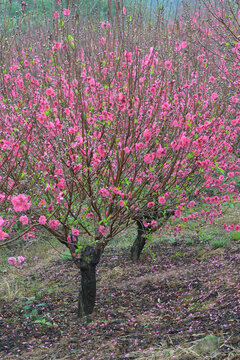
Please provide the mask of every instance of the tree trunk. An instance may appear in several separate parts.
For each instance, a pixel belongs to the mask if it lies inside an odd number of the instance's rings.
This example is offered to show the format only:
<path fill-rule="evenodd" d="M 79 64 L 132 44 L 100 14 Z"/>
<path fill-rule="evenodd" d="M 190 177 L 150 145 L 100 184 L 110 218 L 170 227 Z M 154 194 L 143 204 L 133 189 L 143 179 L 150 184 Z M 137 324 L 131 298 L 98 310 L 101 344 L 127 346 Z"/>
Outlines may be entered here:
<path fill-rule="evenodd" d="M 79 265 L 80 270 L 81 274 L 81 285 L 79 293 L 78 306 L 78 316 L 81 317 L 88 315 L 92 313 L 95 305 L 96 293 L 96 266 L 100 259 L 100 252 L 90 246 L 86 246 L 84 250 L 82 250 Z"/>
<path fill-rule="evenodd" d="M 108 0 L 108 20 L 111 21 L 112 19 L 112 11 L 111 13 L 112 0 Z"/>
<path fill-rule="evenodd" d="M 143 225 L 141 221 L 137 220 L 137 236 L 131 248 L 131 260 L 133 261 L 137 261 L 140 257 L 140 255 L 144 247 L 146 242 L 146 237 L 145 239 L 146 232 Z"/>
<path fill-rule="evenodd" d="M 131 248 L 131 260 L 134 261 L 140 260 L 139 259 L 142 251 L 145 245 L 146 241 L 146 235 L 150 232 L 152 231 L 152 227 L 150 226 L 146 229 L 143 224 L 142 220 L 137 220 L 137 236 Z M 167 209 L 164 211 L 159 211 L 149 215 L 147 215 L 144 217 L 147 221 L 163 219 L 163 221 L 165 221 L 170 217 L 174 215 L 175 211 L 171 209 Z"/>

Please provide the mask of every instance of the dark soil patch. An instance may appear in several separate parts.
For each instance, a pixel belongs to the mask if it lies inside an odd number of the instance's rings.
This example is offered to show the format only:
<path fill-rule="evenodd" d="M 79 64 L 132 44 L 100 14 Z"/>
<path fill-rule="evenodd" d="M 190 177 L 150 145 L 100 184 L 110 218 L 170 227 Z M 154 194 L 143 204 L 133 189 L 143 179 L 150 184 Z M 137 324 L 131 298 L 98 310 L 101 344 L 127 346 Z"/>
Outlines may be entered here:
<path fill-rule="evenodd" d="M 78 288 L 80 279 L 78 271 L 69 259 L 53 261 L 49 267 L 39 269 L 39 272 L 26 278 L 26 286 L 31 281 L 41 281 L 46 283 L 46 295 L 31 300 L 30 309 L 26 309 L 26 299 L 17 299 L 12 302 L 2 302 L 0 318 L 0 359 L 62 359 L 105 360 L 138 359 L 145 349 L 160 347 L 164 342 L 172 346 L 195 340 L 208 334 L 213 334 L 223 338 L 231 337 L 234 348 L 240 349 L 240 284 L 239 277 L 240 263 L 239 246 L 213 251 L 207 247 L 199 249 L 179 243 L 172 246 L 168 244 L 155 245 L 156 258 L 153 263 L 149 254 L 143 254 L 142 259 L 135 265 L 129 261 L 129 251 L 108 249 L 104 255 L 97 271 L 98 284 L 96 308 L 94 314 L 84 319 L 76 318 Z M 36 315 L 53 325 L 35 323 L 34 310 L 38 310 Z M 230 348 L 224 347 L 222 351 L 222 359 L 227 358 Z M 48 284 L 57 284 L 57 294 L 49 290 Z M 27 310 L 31 312 L 29 318 L 25 317 Z"/>

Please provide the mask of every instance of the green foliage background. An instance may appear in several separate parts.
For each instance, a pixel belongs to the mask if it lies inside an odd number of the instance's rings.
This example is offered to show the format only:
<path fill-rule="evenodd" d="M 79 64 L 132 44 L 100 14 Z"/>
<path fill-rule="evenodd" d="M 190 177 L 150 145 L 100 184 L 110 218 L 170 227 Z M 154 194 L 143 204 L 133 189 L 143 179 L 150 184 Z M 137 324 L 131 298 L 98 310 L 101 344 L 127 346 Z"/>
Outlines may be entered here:
<path fill-rule="evenodd" d="M 46 21 L 52 17 L 54 10 L 58 10 L 62 13 L 62 9 L 67 8 L 71 9 L 72 14 L 76 14 L 82 18 L 88 18 L 92 20 L 95 17 L 102 19 L 102 20 L 108 18 L 108 0 L 61 0 L 59 5 L 58 0 L 25 0 L 25 5 L 22 4 L 22 0 L 2 0 L 0 3 L 0 30 L 3 29 L 3 23 L 6 30 L 6 21 L 10 29 L 11 27 L 19 23 L 19 21 L 33 25 L 42 21 Z M 141 8 L 146 15 L 151 9 L 152 15 L 154 12 L 154 8 L 164 6 L 165 10 L 180 4 L 182 0 L 126 0 L 124 3 L 127 8 L 129 14 L 133 14 L 136 9 L 137 3 Z M 122 0 L 111 0 L 111 14 L 113 18 L 116 14 L 116 4 L 118 1 L 121 7 L 122 5 Z M 24 16 L 24 22 L 22 19 Z"/>
<path fill-rule="evenodd" d="M 59 8 L 58 4 L 58 0 L 39 0 L 41 1 L 33 0 L 25 0 L 26 5 L 22 5 L 22 0 L 2 0 L 0 3 L 0 13 L 1 19 L 6 18 L 11 18 L 13 19 L 18 17 L 25 13 L 25 14 L 30 13 L 36 20 L 40 15 L 48 17 L 52 16 L 52 14 L 55 8 Z M 85 16 L 89 15 L 93 16 L 100 11 L 101 17 L 106 16 L 108 11 L 108 0 L 102 0 L 98 1 L 94 0 L 61 0 L 61 8 L 68 8 L 72 9 L 74 8 L 78 10 L 81 14 Z M 114 12 L 116 9 L 116 2 L 113 0 L 112 3 L 112 11 Z"/>

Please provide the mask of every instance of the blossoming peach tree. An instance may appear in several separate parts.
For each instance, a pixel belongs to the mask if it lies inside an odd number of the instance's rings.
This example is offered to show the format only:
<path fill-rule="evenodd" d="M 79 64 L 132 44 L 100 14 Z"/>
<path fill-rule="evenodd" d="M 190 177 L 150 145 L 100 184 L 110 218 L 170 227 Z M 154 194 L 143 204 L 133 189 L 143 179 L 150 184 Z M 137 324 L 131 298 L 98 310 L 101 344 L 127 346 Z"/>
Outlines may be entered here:
<path fill-rule="evenodd" d="M 134 223 L 138 224 L 138 236 L 131 251 L 133 261 L 138 259 L 149 232 L 171 228 L 175 232 L 181 230 L 182 223 L 206 220 L 212 221 L 221 214 L 224 203 L 239 201 L 232 178 L 238 174 L 239 163 L 233 152 L 233 146 L 239 127 L 240 113 L 233 111 L 238 92 L 230 93 L 220 85 L 224 69 L 219 72 L 218 79 L 213 74 L 214 62 L 207 67 L 201 58 L 196 56 L 197 49 L 181 35 L 172 45 L 169 39 L 155 37 L 155 44 L 141 43 L 140 34 L 131 19 L 127 18 L 126 8 L 121 20 L 128 26 L 116 29 L 108 22 L 103 23 L 101 28 L 88 30 L 92 42 L 85 42 L 86 31 L 81 33 L 78 27 L 73 28 L 71 34 L 55 34 L 55 41 L 43 49 L 41 36 L 29 51 L 29 45 L 23 42 L 21 49 L 16 48 L 2 67 L 0 102 L 1 113 L 0 134 L 0 234 L 1 246 L 11 243 L 21 236 L 31 236 L 36 228 L 41 226 L 54 236 L 70 250 L 74 262 L 80 270 L 82 279 L 79 297 L 78 315 L 82 316 L 93 312 L 96 294 L 96 267 L 105 248 L 116 235 Z M 218 195 L 208 196 L 206 191 L 210 188 L 218 190 Z M 23 227 L 21 232 L 16 233 L 15 226 L 20 221 Z M 229 122 L 228 113 L 234 114 L 234 121 Z M 194 209 L 199 202 L 202 206 L 201 211 Z M 236 223 L 229 230 L 240 227 Z"/>

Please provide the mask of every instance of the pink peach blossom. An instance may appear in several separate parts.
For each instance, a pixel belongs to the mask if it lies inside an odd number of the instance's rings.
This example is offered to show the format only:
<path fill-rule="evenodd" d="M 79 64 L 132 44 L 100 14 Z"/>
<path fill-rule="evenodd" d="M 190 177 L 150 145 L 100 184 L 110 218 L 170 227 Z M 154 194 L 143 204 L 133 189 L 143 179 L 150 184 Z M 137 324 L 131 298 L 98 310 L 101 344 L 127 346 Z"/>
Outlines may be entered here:
<path fill-rule="evenodd" d="M 8 263 L 12 266 L 16 266 L 17 265 L 17 261 L 15 257 L 9 257 L 8 259 Z"/>
<path fill-rule="evenodd" d="M 21 216 L 19 219 L 22 223 L 23 225 L 27 225 L 28 223 L 28 217 L 25 215 Z"/>
<path fill-rule="evenodd" d="M 45 225 L 47 221 L 46 217 L 42 215 L 41 217 L 40 215 L 39 222 L 41 225 Z"/>
<path fill-rule="evenodd" d="M 172 66 L 172 62 L 169 60 L 165 61 L 165 65 L 164 63 L 166 69 L 169 70 Z"/>
<path fill-rule="evenodd" d="M 79 235 L 79 230 L 75 228 L 72 228 L 72 235 L 77 236 Z"/>
<path fill-rule="evenodd" d="M 213 94 L 212 92 L 211 99 L 212 101 L 216 101 L 218 97 L 218 95 L 215 91 Z"/>
<path fill-rule="evenodd" d="M 166 202 L 166 201 L 165 197 L 161 196 L 163 197 L 159 197 L 158 200 L 159 204 L 165 204 Z"/>
<path fill-rule="evenodd" d="M 25 261 L 26 258 L 22 256 L 18 256 L 17 261 L 20 265 L 21 264 Z"/>
<path fill-rule="evenodd" d="M 144 162 L 148 164 L 152 163 L 155 157 L 155 153 L 150 153 L 152 154 L 146 154 L 144 157 Z"/>
<path fill-rule="evenodd" d="M 12 197 L 11 202 L 12 202 L 14 211 L 24 211 L 28 210 L 31 206 L 31 201 L 24 195 L 26 194 L 20 194 L 16 196 L 14 196 Z"/>
<path fill-rule="evenodd" d="M 70 9 L 64 9 L 63 12 L 64 17 L 65 16 L 69 16 L 71 12 Z"/>
<path fill-rule="evenodd" d="M 59 224 L 59 220 L 57 220 L 53 219 L 49 221 L 49 224 L 50 228 L 54 230 L 58 228 Z"/>
<path fill-rule="evenodd" d="M 8 238 L 10 236 L 6 233 L 0 228 L 0 241 L 5 240 L 5 238 Z"/>
<path fill-rule="evenodd" d="M 123 207 L 125 206 L 125 204 L 123 200 L 120 200 L 119 203 L 120 206 Z"/>

